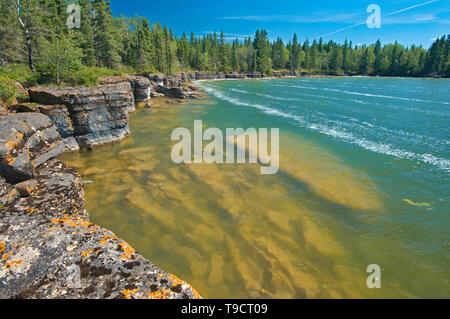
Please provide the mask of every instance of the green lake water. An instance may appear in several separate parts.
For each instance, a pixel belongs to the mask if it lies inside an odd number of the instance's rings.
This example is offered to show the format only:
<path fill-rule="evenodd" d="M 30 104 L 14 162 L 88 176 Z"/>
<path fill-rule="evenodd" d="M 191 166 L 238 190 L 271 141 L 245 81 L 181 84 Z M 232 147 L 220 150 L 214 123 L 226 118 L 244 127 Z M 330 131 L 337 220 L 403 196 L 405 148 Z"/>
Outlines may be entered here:
<path fill-rule="evenodd" d="M 299 79 L 215 81 L 199 83 L 209 93 L 207 98 L 180 105 L 162 104 L 154 108 L 139 110 L 129 118 L 132 136 L 119 143 L 80 153 L 60 156 L 66 163 L 77 168 L 85 181 L 93 181 L 85 185 L 87 208 L 93 222 L 110 229 L 127 241 L 141 254 L 163 269 L 188 282 L 207 298 L 449 298 L 450 252 L 449 176 L 450 170 L 450 80 L 383 78 L 303 78 Z M 186 127 L 193 132 L 194 120 L 201 120 L 206 128 L 280 128 L 280 172 L 275 175 L 261 175 L 257 164 L 174 164 L 171 160 L 171 132 L 178 127 Z M 366 267 L 371 264 L 381 265 L 381 289 L 368 289 Z"/>

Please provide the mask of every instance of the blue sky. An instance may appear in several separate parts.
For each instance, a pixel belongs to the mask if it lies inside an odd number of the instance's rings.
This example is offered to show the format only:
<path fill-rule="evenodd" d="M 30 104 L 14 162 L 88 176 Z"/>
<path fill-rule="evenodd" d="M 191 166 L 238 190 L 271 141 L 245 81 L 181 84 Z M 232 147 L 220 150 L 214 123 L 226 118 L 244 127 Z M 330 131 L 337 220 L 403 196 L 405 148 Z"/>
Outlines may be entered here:
<path fill-rule="evenodd" d="M 271 39 L 279 37 L 288 41 L 296 32 L 301 42 L 307 38 L 311 40 L 322 36 L 325 41 L 332 40 L 343 43 L 346 38 L 356 44 L 373 43 L 379 38 L 384 43 L 392 43 L 396 40 L 405 45 L 417 44 L 428 48 L 435 38 L 450 33 L 450 0 L 378 0 L 360 1 L 338 0 L 269 0 L 223 0 L 219 1 L 211 0 L 172 0 L 168 1 L 142 0 L 110 0 L 114 15 L 123 14 L 130 17 L 136 15 L 145 16 L 152 22 L 159 22 L 172 28 L 175 34 L 180 35 L 185 32 L 189 35 L 192 30 L 197 35 L 223 30 L 229 39 L 236 38 L 242 39 L 246 36 L 253 35 L 256 30 L 263 28 L 267 30 Z M 365 22 L 370 14 L 365 11 L 370 4 L 377 4 L 381 9 L 381 28 L 368 28 Z"/>

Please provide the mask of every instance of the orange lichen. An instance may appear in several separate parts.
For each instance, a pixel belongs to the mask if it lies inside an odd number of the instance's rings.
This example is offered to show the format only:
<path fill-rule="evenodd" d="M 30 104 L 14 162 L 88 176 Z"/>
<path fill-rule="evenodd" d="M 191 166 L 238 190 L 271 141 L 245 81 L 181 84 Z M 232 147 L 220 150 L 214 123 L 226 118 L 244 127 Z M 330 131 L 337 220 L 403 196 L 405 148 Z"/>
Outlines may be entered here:
<path fill-rule="evenodd" d="M 82 251 L 81 254 L 83 258 L 85 258 L 94 252 L 94 249 L 90 249 L 86 251 Z"/>
<path fill-rule="evenodd" d="M 12 269 L 10 268 L 14 266 L 15 267 L 16 267 L 22 263 L 24 261 L 22 260 L 17 260 L 15 261 L 10 261 L 5 263 L 5 267 L 8 269 Z"/>
<path fill-rule="evenodd" d="M 36 209 L 32 208 L 26 208 L 25 211 L 30 214 L 36 213 L 40 213 L 40 211 Z M 29 192 L 30 194 L 30 191 Z"/>
<path fill-rule="evenodd" d="M 66 216 L 68 217 L 65 217 L 54 219 L 50 222 L 52 223 L 59 224 L 57 223 L 62 224 L 70 226 L 74 228 L 81 227 L 87 228 L 94 227 L 95 225 L 89 222 L 82 220 L 78 219 L 74 219 L 70 217 Z"/>
<path fill-rule="evenodd" d="M 94 249 L 90 249 L 86 251 L 81 252 L 82 257 L 85 258 L 91 254 L 93 253 L 97 253 L 97 254 L 102 250 L 98 247 Z"/>
<path fill-rule="evenodd" d="M 3 242 L 0 242 L 0 253 L 2 253 L 5 249 L 5 241 L 1 241 Z"/>
<path fill-rule="evenodd" d="M 149 293 L 147 296 L 147 299 L 167 299 L 168 297 L 172 292 L 171 290 L 167 289 L 162 289 L 162 290 Z"/>
<path fill-rule="evenodd" d="M 12 254 L 13 256 L 13 252 L 9 252 L 11 253 L 7 253 L 2 256 L 2 260 L 7 260 Z"/>
<path fill-rule="evenodd" d="M 24 135 L 23 133 L 18 132 L 15 137 L 16 141 L 16 145 L 17 144 L 23 139 Z M 24 125 L 26 128 L 27 129 L 29 128 L 24 124 Z"/>
<path fill-rule="evenodd" d="M 11 141 L 7 141 L 6 143 L 5 141 L 5 144 L 8 148 L 12 150 L 14 149 L 16 145 L 15 143 Z"/>
<path fill-rule="evenodd" d="M 121 259 L 123 259 L 130 260 L 133 254 L 136 252 L 127 242 L 123 241 L 120 244 L 120 246 L 122 250 L 124 253 L 120 255 Z"/>
<path fill-rule="evenodd" d="M 110 239 L 117 238 L 114 236 L 106 235 L 108 236 L 104 236 L 100 241 L 99 244 L 103 246 L 107 244 L 107 240 Z"/>
<path fill-rule="evenodd" d="M 136 289 L 130 290 L 126 289 L 122 291 L 122 293 L 125 297 L 127 299 L 131 299 L 134 294 L 136 294 L 139 290 L 140 289 Z"/>
<path fill-rule="evenodd" d="M 186 285 L 192 292 L 195 298 L 201 298 L 199 293 L 190 285 L 177 277 L 175 275 L 169 274 L 169 277 L 168 275 L 167 279 L 172 282 L 172 287 L 175 287 L 181 285 Z"/>
<path fill-rule="evenodd" d="M 170 282 L 171 281 L 173 286 L 183 285 L 181 284 L 185 283 L 174 275 L 170 274 L 169 275 L 167 278 Z"/>
<path fill-rule="evenodd" d="M 15 138 L 14 136 L 15 141 L 10 140 L 5 142 L 5 145 L 11 150 L 15 149 L 20 142 L 23 138 L 24 135 L 21 133 L 17 132 Z"/>
<path fill-rule="evenodd" d="M 15 161 L 15 158 L 11 157 L 13 156 L 9 154 L 5 156 L 5 157 L 7 161 L 8 165 L 12 165 Z"/>

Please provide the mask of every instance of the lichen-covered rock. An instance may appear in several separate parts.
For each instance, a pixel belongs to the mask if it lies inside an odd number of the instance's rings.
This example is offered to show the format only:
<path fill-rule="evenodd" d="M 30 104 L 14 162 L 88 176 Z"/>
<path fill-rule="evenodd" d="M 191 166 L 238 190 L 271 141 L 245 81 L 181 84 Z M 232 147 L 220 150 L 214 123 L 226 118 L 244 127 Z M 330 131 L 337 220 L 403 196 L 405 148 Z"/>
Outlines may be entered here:
<path fill-rule="evenodd" d="M 50 119 L 45 115 L 37 113 L 21 113 L 17 114 L 9 114 L 0 118 L 0 173 L 9 182 L 18 182 L 33 178 L 35 175 L 35 168 L 39 166 L 48 160 L 62 153 L 63 147 L 61 143 L 61 138 Z"/>
<path fill-rule="evenodd" d="M 18 199 L 20 195 L 19 191 L 12 186 L 13 185 L 8 184 L 4 178 L 0 176 L 0 210 L 5 206 L 13 202 Z"/>
<path fill-rule="evenodd" d="M 48 116 L 55 126 L 62 139 L 63 148 L 63 152 L 79 151 L 80 148 L 74 136 L 74 131 L 71 118 L 66 106 L 64 105 L 42 105 L 34 103 L 21 103 L 10 106 L 9 111 L 16 113 L 26 113 L 39 112 Z"/>
<path fill-rule="evenodd" d="M 63 149 L 63 151 L 64 153 L 69 152 L 76 152 L 80 150 L 80 147 L 75 137 L 70 137 L 62 139 Z"/>
<path fill-rule="evenodd" d="M 66 106 L 73 128 L 73 136 L 76 140 L 77 144 L 82 148 L 89 148 L 105 144 L 116 142 L 130 135 L 128 124 L 128 113 L 135 110 L 133 93 L 129 81 L 113 84 L 94 87 L 43 88 L 33 88 L 29 90 L 30 94 L 30 99 L 34 102 L 50 105 L 62 105 Z M 61 122 L 65 118 L 63 110 L 59 115 Z"/>
<path fill-rule="evenodd" d="M 14 185 L 14 186 L 19 192 L 22 198 L 23 197 L 29 197 L 37 185 L 37 180 L 28 180 Z"/>
<path fill-rule="evenodd" d="M 51 160 L 37 169 L 36 185 L 28 197 L 16 199 L 1 207 L 0 230 L 0 298 L 91 298 L 129 298 L 200 298 L 199 294 L 188 284 L 172 275 L 165 273 L 140 255 L 127 243 L 111 232 L 89 222 L 85 208 L 82 181 L 78 173 L 57 160 Z"/>

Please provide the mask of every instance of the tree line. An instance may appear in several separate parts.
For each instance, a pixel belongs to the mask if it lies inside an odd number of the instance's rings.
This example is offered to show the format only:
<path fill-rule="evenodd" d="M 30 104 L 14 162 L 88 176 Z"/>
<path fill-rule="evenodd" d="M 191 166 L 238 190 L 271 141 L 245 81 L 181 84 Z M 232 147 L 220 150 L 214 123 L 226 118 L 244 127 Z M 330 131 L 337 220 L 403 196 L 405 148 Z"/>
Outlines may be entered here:
<path fill-rule="evenodd" d="M 192 33 L 188 35 L 176 36 L 171 29 L 158 23 L 151 24 L 146 17 L 114 17 L 109 2 L 104 0 L 0 0 L 0 64 L 4 66 L 26 64 L 32 73 L 36 73 L 38 80 L 60 83 L 70 76 L 88 68 L 101 68 L 129 73 L 136 72 L 161 72 L 167 74 L 183 71 L 259 72 L 271 75 L 274 70 L 305 71 L 314 74 L 378 75 L 385 76 L 425 76 L 429 74 L 446 77 L 450 77 L 450 35 L 436 39 L 429 49 L 417 46 L 404 47 L 398 43 L 382 45 L 379 40 L 371 45 L 356 46 L 346 40 L 343 45 L 332 41 L 325 42 L 321 39 L 300 43 L 296 34 L 287 44 L 282 39 L 270 40 L 265 30 L 257 30 L 254 36 L 240 40 L 228 41 L 223 32 L 196 36 Z M 69 29 L 67 25 L 67 6 L 71 3 L 77 3 L 81 9 L 81 24 L 79 29 Z"/>

